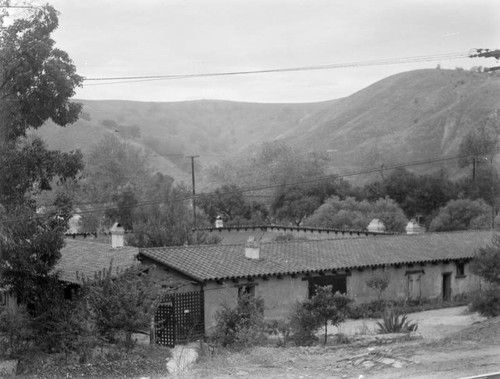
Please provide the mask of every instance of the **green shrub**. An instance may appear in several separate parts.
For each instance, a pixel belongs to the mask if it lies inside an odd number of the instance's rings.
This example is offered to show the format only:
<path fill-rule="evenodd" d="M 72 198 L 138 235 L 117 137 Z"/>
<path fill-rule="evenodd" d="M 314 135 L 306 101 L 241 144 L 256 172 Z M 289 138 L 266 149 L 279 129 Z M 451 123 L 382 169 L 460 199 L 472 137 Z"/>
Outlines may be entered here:
<path fill-rule="evenodd" d="M 392 308 L 388 308 L 384 313 L 381 321 L 377 321 L 378 330 L 376 331 L 380 334 L 395 333 L 407 333 L 416 331 L 418 328 L 418 323 L 412 323 L 407 319 L 407 314 L 402 313 L 398 309 Z"/>
<path fill-rule="evenodd" d="M 265 340 L 264 303 L 262 299 L 253 297 L 252 295 L 247 294 L 241 296 L 238 300 L 236 307 L 232 308 L 226 304 L 222 305 L 222 309 L 217 312 L 215 316 L 216 322 L 215 332 L 213 337 L 216 343 L 224 347 L 241 348 L 257 345 L 261 343 Z"/>
<path fill-rule="evenodd" d="M 500 316 L 500 286 L 492 286 L 484 291 L 479 291 L 473 298 L 472 302 L 469 307 L 469 310 L 473 312 L 477 312 L 482 315 L 489 318 L 492 317 Z"/>

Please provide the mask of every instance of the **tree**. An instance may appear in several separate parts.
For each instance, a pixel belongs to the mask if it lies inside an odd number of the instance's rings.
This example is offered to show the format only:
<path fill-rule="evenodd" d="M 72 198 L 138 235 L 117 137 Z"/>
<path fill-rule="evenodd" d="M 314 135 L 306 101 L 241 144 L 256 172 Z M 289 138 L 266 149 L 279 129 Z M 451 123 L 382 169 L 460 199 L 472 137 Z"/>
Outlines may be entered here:
<path fill-rule="evenodd" d="M 308 225 L 319 227 L 342 229 L 348 229 L 365 230 L 372 219 L 377 218 L 383 222 L 387 231 L 398 232 L 403 232 L 407 224 L 407 220 L 401 208 L 391 199 L 380 199 L 373 203 L 365 200 L 359 202 L 350 196 L 342 200 L 335 195 L 324 202 L 305 222 Z"/>
<path fill-rule="evenodd" d="M 71 211 L 70 199 L 63 195 L 56 197 L 54 203 L 37 210 L 36 196 L 59 182 L 74 179 L 82 166 L 81 153 L 64 153 L 48 150 L 41 140 L 26 138 L 26 130 L 39 128 L 49 119 L 62 126 L 76 121 L 82 106 L 70 101 L 76 87 L 81 84 L 82 78 L 76 74 L 76 69 L 66 53 L 55 48 L 51 35 L 58 25 L 57 13 L 50 5 L 32 8 L 26 17 L 15 19 L 11 25 L 0 28 L 0 204 L 4 211 L 0 216 L 4 225 L 2 229 L 0 272 L 0 284 L 11 288 L 21 303 L 28 303 L 33 314 L 40 316 L 44 313 L 48 294 L 57 284 L 57 277 L 52 270 L 60 256 L 60 250 L 64 244 L 64 234 Z"/>
<path fill-rule="evenodd" d="M 382 296 L 383 292 L 387 289 L 390 282 L 390 278 L 386 272 L 381 272 L 383 273 L 378 272 L 380 273 L 374 274 L 366 281 L 366 285 L 370 288 L 376 292 L 378 301 L 380 301 Z"/>
<path fill-rule="evenodd" d="M 452 200 L 447 203 L 446 206 L 441 208 L 438 215 L 433 219 L 430 225 L 430 231 L 447 231 L 473 229 L 488 229 L 491 225 L 491 214 L 490 207 L 482 200 L 458 199 L 460 200 Z"/>
<path fill-rule="evenodd" d="M 113 273 L 113 266 L 111 261 L 109 268 L 100 272 L 93 278 L 81 278 L 83 298 L 87 305 L 87 320 L 92 322 L 100 338 L 108 342 L 115 342 L 124 334 L 126 338 L 127 347 L 132 347 L 131 334 L 133 333 L 149 331 L 152 318 L 156 309 L 157 289 L 153 279 L 152 271 L 145 272 L 139 267 L 132 267 L 121 272 Z"/>
<path fill-rule="evenodd" d="M 470 266 L 471 271 L 476 275 L 480 276 L 490 283 L 495 285 L 500 286 L 500 234 L 496 234 L 492 237 L 491 244 L 480 248 L 479 248 Z"/>
<path fill-rule="evenodd" d="M 470 307 L 472 311 L 477 311 L 481 314 L 487 317 L 494 317 L 500 315 L 500 235 L 497 234 L 492 237 L 491 244 L 483 247 L 479 248 L 470 266 L 471 272 L 481 277 L 487 282 L 487 286 L 480 291 L 474 298 Z"/>
<path fill-rule="evenodd" d="M 75 92 L 75 88 L 81 84 L 83 78 L 76 74 L 76 69 L 67 53 L 54 47 L 55 41 L 50 37 L 58 26 L 58 19 L 56 10 L 49 5 L 33 8 L 32 12 L 25 18 L 17 19 L 9 26 L 0 29 L 0 117 L 1 121 L 0 136 L 2 141 L 15 141 L 20 137 L 25 136 L 27 128 L 40 128 L 49 117 L 57 124 L 63 126 L 75 122 L 81 110 L 81 105 L 70 101 Z"/>
<path fill-rule="evenodd" d="M 290 188 L 286 187 L 281 189 L 271 205 L 271 209 L 277 220 L 286 220 L 291 222 L 297 226 L 300 226 L 303 220 L 314 212 L 321 204 L 320 198 L 316 196 L 308 194 L 306 189 L 299 187 L 294 187 Z"/>
<path fill-rule="evenodd" d="M 292 337 L 298 344 L 309 344 L 315 340 L 315 333 L 320 327 L 324 327 L 324 344 L 326 345 L 327 341 L 328 325 L 330 322 L 333 326 L 337 326 L 346 319 L 349 311 L 349 306 L 352 301 L 349 297 L 338 292 L 333 293 L 332 286 L 317 286 L 315 295 L 308 299 L 298 303 L 293 310 L 290 317 L 290 325 L 293 332 Z"/>
<path fill-rule="evenodd" d="M 326 346 L 327 340 L 327 333 L 328 323 L 330 323 L 334 326 L 337 326 L 347 318 L 349 306 L 352 300 L 346 295 L 338 293 L 340 292 L 333 293 L 332 286 L 326 286 L 322 287 L 318 287 L 315 295 L 310 299 L 312 312 L 316 314 L 320 323 L 324 328 L 324 343 Z"/>

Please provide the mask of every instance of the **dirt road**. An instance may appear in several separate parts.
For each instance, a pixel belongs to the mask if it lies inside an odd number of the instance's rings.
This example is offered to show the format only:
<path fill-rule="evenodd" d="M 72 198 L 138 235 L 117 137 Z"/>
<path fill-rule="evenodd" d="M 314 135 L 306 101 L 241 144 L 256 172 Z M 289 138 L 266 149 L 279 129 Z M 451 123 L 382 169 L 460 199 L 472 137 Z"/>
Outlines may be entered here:
<path fill-rule="evenodd" d="M 474 314 L 467 314 L 464 307 L 458 307 L 411 314 L 410 319 L 419 322 L 419 329 L 423 338 L 409 341 L 377 346 L 353 347 L 348 345 L 282 348 L 264 347 L 255 348 L 248 351 L 219 356 L 197 365 L 187 372 L 175 376 L 180 379 L 197 378 L 222 379 L 236 378 L 291 379 L 362 378 L 366 379 L 397 378 L 458 378 L 490 372 L 500 371 L 500 322 L 488 322 Z M 374 327 L 374 320 L 348 321 L 341 328 L 341 332 L 348 335 L 370 332 Z"/>

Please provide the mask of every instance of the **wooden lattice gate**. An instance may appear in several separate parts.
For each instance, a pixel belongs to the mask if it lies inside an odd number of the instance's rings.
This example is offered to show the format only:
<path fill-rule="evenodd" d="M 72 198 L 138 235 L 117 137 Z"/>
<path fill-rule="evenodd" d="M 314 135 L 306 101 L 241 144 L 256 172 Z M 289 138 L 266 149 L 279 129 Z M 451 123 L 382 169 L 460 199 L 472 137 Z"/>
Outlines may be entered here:
<path fill-rule="evenodd" d="M 174 347 L 176 343 L 192 341 L 203 337 L 205 333 L 204 322 L 204 295 L 203 291 L 194 291 L 196 292 L 177 293 L 164 296 L 160 301 L 155 316 L 155 341 L 157 344 Z"/>

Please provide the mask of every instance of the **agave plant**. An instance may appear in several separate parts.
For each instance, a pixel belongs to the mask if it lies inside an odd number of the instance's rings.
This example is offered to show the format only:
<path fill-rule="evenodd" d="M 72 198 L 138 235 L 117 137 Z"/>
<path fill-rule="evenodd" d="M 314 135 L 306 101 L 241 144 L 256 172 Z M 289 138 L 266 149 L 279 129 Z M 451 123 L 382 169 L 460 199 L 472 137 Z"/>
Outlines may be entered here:
<path fill-rule="evenodd" d="M 382 320 L 377 322 L 378 330 L 376 331 L 380 334 L 395 333 L 407 333 L 416 331 L 418 328 L 418 324 L 409 320 L 407 314 L 403 314 L 398 310 L 393 308 L 389 308 L 383 313 Z"/>

